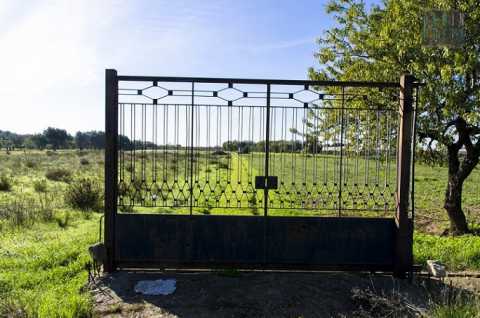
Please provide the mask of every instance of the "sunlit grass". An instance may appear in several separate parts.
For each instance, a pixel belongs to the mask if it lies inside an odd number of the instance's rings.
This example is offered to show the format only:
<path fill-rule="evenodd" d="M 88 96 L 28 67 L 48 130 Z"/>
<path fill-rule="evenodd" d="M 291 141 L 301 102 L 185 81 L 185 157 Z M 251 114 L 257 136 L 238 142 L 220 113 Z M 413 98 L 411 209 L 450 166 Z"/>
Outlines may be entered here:
<path fill-rule="evenodd" d="M 5 232 L 0 234 L 0 316 L 20 316 L 21 312 L 27 317 L 89 317 L 91 313 L 91 302 L 89 294 L 82 291 L 87 279 L 85 264 L 89 259 L 86 248 L 97 239 L 98 221 L 98 214 L 89 219 L 82 218 L 77 212 L 70 212 L 76 214 L 75 219 L 63 228 L 52 222 L 48 223 L 37 223 L 32 228 Z"/>

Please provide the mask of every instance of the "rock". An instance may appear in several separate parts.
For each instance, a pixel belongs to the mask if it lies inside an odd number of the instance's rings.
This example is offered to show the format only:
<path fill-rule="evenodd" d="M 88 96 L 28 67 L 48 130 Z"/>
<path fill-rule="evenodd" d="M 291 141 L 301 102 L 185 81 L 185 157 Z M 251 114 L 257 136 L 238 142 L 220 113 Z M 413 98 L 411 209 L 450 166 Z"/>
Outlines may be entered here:
<path fill-rule="evenodd" d="M 444 265 L 439 262 L 441 261 L 435 260 L 427 260 L 427 269 L 430 275 L 431 275 L 437 278 L 444 278 L 446 275 L 446 269 Z"/>
<path fill-rule="evenodd" d="M 140 281 L 135 285 L 134 290 L 137 293 L 141 293 L 145 295 L 170 295 L 175 291 L 176 287 L 176 279 L 159 279 L 157 280 L 144 280 Z"/>

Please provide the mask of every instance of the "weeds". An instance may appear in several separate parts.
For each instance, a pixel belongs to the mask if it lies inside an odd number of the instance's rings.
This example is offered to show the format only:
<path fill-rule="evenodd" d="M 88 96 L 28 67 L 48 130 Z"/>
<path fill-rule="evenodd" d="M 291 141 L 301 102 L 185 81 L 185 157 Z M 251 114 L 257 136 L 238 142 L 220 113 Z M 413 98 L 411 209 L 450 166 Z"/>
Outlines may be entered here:
<path fill-rule="evenodd" d="M 75 220 L 73 213 L 68 223 L 76 226 L 70 226 L 65 230 L 52 223 L 43 224 L 39 223 L 30 228 L 3 234 L 0 239 L 0 317 L 36 317 L 40 318 L 59 317 L 92 317 L 92 305 L 89 293 L 81 291 L 87 279 L 87 274 L 83 267 L 89 258 L 86 248 L 96 240 L 98 229 L 98 219 L 95 215 L 91 220 Z"/>
<path fill-rule="evenodd" d="M 70 206 L 77 209 L 84 211 L 90 211 L 92 210 L 97 211 L 101 210 L 103 197 L 101 187 L 97 181 L 97 180 L 90 178 L 80 178 L 71 183 L 68 187 L 65 194 L 65 202 Z"/>
<path fill-rule="evenodd" d="M 427 259 L 437 259 L 447 266 L 448 269 L 453 270 L 480 269 L 480 237 L 471 234 L 458 237 L 441 237 L 415 232 L 413 250 L 414 248 L 415 262 L 418 263 L 425 264 Z"/>
<path fill-rule="evenodd" d="M 13 184 L 12 178 L 8 176 L 3 174 L 4 175 L 0 175 L 0 191 L 7 192 L 12 190 L 12 182 Z"/>
<path fill-rule="evenodd" d="M 41 179 L 39 180 L 35 180 L 33 183 L 33 185 L 35 192 L 40 193 L 47 193 L 48 189 L 48 184 L 46 180 L 45 179 Z"/>
<path fill-rule="evenodd" d="M 429 313 L 430 317 L 441 318 L 475 318 L 480 317 L 480 301 L 477 295 L 465 290 L 456 288 L 451 285 L 444 285 L 440 291 L 440 295 L 432 299 L 432 304 Z"/>
<path fill-rule="evenodd" d="M 57 224 L 60 228 L 65 229 L 70 224 L 71 216 L 69 211 L 67 211 L 62 215 L 60 215 L 56 216 L 55 221 L 56 219 Z"/>
<path fill-rule="evenodd" d="M 37 221 L 51 221 L 53 218 L 54 212 L 52 207 L 49 202 L 52 202 L 46 198 L 39 197 L 38 201 L 33 198 L 22 197 L 18 197 L 14 200 L 0 205 L 0 219 L 1 223 L 8 227 L 30 227 Z"/>
<path fill-rule="evenodd" d="M 78 150 L 77 149 L 76 154 L 78 157 L 82 157 L 88 155 L 89 152 L 85 150 Z"/>
<path fill-rule="evenodd" d="M 31 204 L 27 203 L 27 200 L 18 199 L 11 202 L 9 202 L 0 206 L 0 218 L 3 222 L 12 227 L 27 227 L 32 226 L 34 222 L 36 217 L 35 212 Z"/>
<path fill-rule="evenodd" d="M 30 158 L 25 160 L 25 166 L 28 168 L 36 168 L 38 166 L 38 162 L 37 161 Z"/>
<path fill-rule="evenodd" d="M 72 175 L 71 171 L 61 168 L 55 168 L 47 171 L 45 175 L 47 179 L 54 181 L 58 181 L 65 182 L 67 183 L 71 181 Z"/>

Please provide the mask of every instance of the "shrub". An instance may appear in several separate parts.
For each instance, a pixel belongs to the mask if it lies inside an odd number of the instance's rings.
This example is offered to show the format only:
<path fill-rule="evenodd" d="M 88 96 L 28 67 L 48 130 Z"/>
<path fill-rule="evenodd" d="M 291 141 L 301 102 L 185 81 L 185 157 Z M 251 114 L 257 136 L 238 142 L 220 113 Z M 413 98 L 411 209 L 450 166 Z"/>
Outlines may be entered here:
<path fill-rule="evenodd" d="M 7 224 L 11 226 L 18 227 L 22 226 L 23 227 L 31 226 L 35 220 L 35 212 L 32 208 L 31 204 L 24 199 L 21 198 L 0 206 L 0 219 L 5 220 Z"/>
<path fill-rule="evenodd" d="M 68 170 L 61 168 L 55 168 L 47 171 L 45 175 L 47 179 L 54 181 L 58 181 L 69 182 L 71 179 L 72 173 Z"/>
<path fill-rule="evenodd" d="M 47 180 L 43 179 L 39 179 L 41 180 L 35 180 L 33 183 L 34 190 L 39 193 L 45 193 L 48 191 L 48 187 Z"/>
<path fill-rule="evenodd" d="M 38 163 L 36 160 L 30 159 L 26 159 L 25 164 L 26 167 L 29 168 L 33 168 L 37 167 Z"/>
<path fill-rule="evenodd" d="M 12 179 L 6 175 L 1 175 L 0 178 L 0 191 L 5 191 L 3 192 L 11 191 L 12 187 Z"/>
<path fill-rule="evenodd" d="M 81 178 L 73 182 L 69 185 L 65 194 L 65 200 L 68 205 L 74 208 L 85 211 L 93 210 L 97 211 L 101 209 L 103 196 L 102 193 L 102 189 L 99 183 L 95 179 L 89 178 Z"/>
<path fill-rule="evenodd" d="M 46 153 L 47 156 L 54 156 L 58 154 L 56 152 L 51 150 L 47 150 Z"/>
<path fill-rule="evenodd" d="M 84 156 L 88 154 L 88 151 L 82 150 L 77 150 L 76 153 L 76 155 L 80 157 Z"/>
<path fill-rule="evenodd" d="M 70 212 L 68 211 L 66 211 L 64 215 L 57 215 L 55 219 L 59 227 L 64 229 L 65 228 L 70 224 L 70 220 L 71 220 L 70 216 Z"/>
<path fill-rule="evenodd" d="M 83 165 L 88 165 L 90 164 L 89 160 L 85 158 L 81 158 L 80 160 L 80 164 Z"/>
<path fill-rule="evenodd" d="M 12 227 L 27 227 L 31 226 L 38 221 L 51 221 L 54 216 L 54 211 L 49 198 L 38 198 L 41 200 L 36 200 L 35 198 L 23 196 L 19 196 L 13 200 L 4 203 L 0 205 L 0 221 L 6 225 Z"/>

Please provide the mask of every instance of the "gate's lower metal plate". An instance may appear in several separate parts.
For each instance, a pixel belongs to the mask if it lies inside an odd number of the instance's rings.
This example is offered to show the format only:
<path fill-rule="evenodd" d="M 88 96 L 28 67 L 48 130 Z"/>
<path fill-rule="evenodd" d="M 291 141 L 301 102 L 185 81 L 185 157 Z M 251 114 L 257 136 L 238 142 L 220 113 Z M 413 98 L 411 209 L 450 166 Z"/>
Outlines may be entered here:
<path fill-rule="evenodd" d="M 156 267 L 160 266 L 201 267 L 212 268 L 226 266 L 241 268 L 289 268 L 306 269 L 325 268 L 377 269 L 389 270 L 393 265 L 393 253 L 395 226 L 394 219 L 387 218 L 285 217 L 203 216 L 131 214 L 118 214 L 116 220 L 116 264 L 120 267 Z"/>

